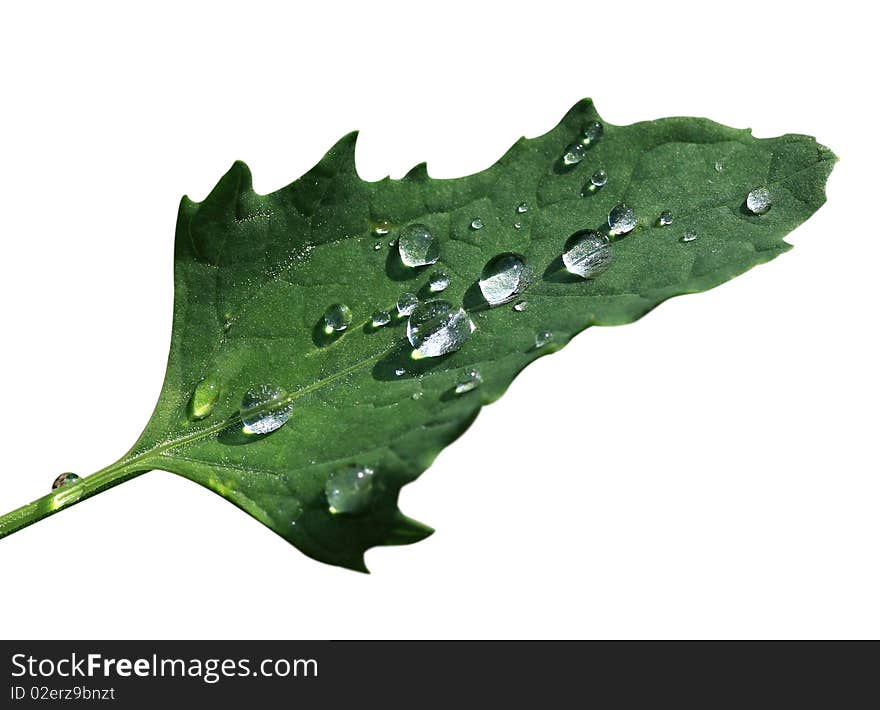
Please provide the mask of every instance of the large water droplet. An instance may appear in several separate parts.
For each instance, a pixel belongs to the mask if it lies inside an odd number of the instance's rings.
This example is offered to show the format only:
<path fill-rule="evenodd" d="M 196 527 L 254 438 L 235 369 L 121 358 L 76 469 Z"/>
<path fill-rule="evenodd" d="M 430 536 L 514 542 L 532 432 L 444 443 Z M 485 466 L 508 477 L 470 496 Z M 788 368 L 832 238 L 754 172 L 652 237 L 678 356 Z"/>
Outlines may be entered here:
<path fill-rule="evenodd" d="M 437 299 L 419 304 L 411 314 L 407 326 L 407 338 L 420 357 L 438 357 L 458 350 L 475 330 L 475 326 L 464 310 L 446 301 Z"/>
<path fill-rule="evenodd" d="M 418 223 L 414 223 L 403 228 L 398 235 L 398 248 L 402 262 L 408 267 L 417 267 L 435 263 L 439 257 L 439 247 L 432 233 L 426 225 Z"/>
<path fill-rule="evenodd" d="M 681 236 L 680 241 L 685 242 L 691 242 L 697 239 L 697 233 L 695 229 L 692 228 L 685 231 L 683 235 Z"/>
<path fill-rule="evenodd" d="M 443 292 L 449 285 L 449 278 L 447 274 L 441 271 L 442 272 L 436 272 L 431 275 L 429 279 L 429 290 L 432 292 Z"/>
<path fill-rule="evenodd" d="M 74 483 L 77 481 L 81 480 L 79 476 L 72 472 L 66 472 L 59 475 L 52 483 L 52 489 L 55 490 L 67 485 Z"/>
<path fill-rule="evenodd" d="M 243 432 L 250 434 L 266 434 L 277 430 L 287 422 L 293 409 L 293 404 L 288 400 L 286 392 L 281 388 L 265 385 L 261 385 L 247 391 L 240 405 L 240 415 L 243 425 Z"/>
<path fill-rule="evenodd" d="M 674 218 L 672 212 L 668 210 L 665 210 L 660 213 L 658 220 L 659 226 L 667 226 L 672 224 Z"/>
<path fill-rule="evenodd" d="M 583 278 L 592 278 L 608 268 L 612 260 L 612 248 L 607 237 L 593 230 L 585 230 L 574 234 L 567 240 L 562 257 L 563 263 L 568 271 Z"/>
<path fill-rule="evenodd" d="M 371 321 L 373 327 L 378 328 L 387 325 L 391 320 L 391 315 L 389 311 L 385 310 L 378 310 L 373 313 Z"/>
<path fill-rule="evenodd" d="M 189 402 L 189 417 L 193 420 L 200 420 L 205 418 L 211 414 L 219 398 L 221 390 L 221 384 L 216 374 L 209 374 L 199 381 L 194 390 Z"/>
<path fill-rule="evenodd" d="M 454 386 L 454 392 L 457 396 L 474 390 L 482 384 L 482 377 L 477 370 L 473 369 L 468 372 L 466 378 Z"/>
<path fill-rule="evenodd" d="M 748 194 L 746 200 L 746 206 L 750 212 L 756 215 L 761 215 L 766 213 L 772 206 L 772 200 L 769 190 L 765 187 L 758 187 L 751 190 Z"/>
<path fill-rule="evenodd" d="M 479 286 L 485 300 L 491 305 L 497 305 L 510 301 L 524 291 L 531 281 L 532 271 L 525 263 L 523 257 L 514 253 L 503 253 L 491 259 L 482 270 Z"/>
<path fill-rule="evenodd" d="M 623 235 L 632 231 L 637 224 L 637 216 L 635 210 L 623 203 L 621 203 L 612 208 L 608 215 L 607 222 L 610 230 L 610 234 L 617 236 Z"/>
<path fill-rule="evenodd" d="M 604 127 L 602 123 L 597 120 L 592 120 L 586 124 L 581 133 L 580 140 L 581 144 L 587 147 L 594 145 L 602 136 L 604 132 Z"/>
<path fill-rule="evenodd" d="M 369 504 L 371 499 L 374 480 L 374 470 L 367 467 L 353 465 L 331 475 L 325 485 L 325 493 L 330 513 L 337 514 L 353 514 L 363 511 Z"/>
<path fill-rule="evenodd" d="M 373 225 L 372 231 L 374 236 L 379 237 L 385 236 L 391 232 L 392 226 L 391 222 L 385 219 L 376 221 Z"/>
<path fill-rule="evenodd" d="M 516 212 L 521 214 L 524 213 L 528 212 L 529 208 L 528 204 L 526 202 L 522 202 L 517 206 L 516 211 Z"/>
<path fill-rule="evenodd" d="M 328 308 L 323 317 L 324 323 L 324 330 L 326 334 L 343 331 L 349 326 L 352 320 L 352 313 L 349 307 L 344 304 L 333 304 Z"/>
<path fill-rule="evenodd" d="M 408 292 L 404 292 L 398 297 L 396 306 L 399 316 L 403 317 L 410 315 L 419 303 L 419 299 L 415 294 Z"/>
<path fill-rule="evenodd" d="M 478 216 L 471 221 L 470 225 L 471 229 L 476 230 L 482 229 L 484 225 L 482 221 Z"/>
<path fill-rule="evenodd" d="M 577 143 L 573 143 L 566 147 L 562 157 L 563 163 L 567 166 L 578 164 L 584 159 L 587 151 L 587 147 L 578 141 Z"/>
<path fill-rule="evenodd" d="M 552 341 L 554 337 L 552 331 L 545 330 L 537 333 L 535 337 L 535 348 L 541 348 L 543 347 Z"/>

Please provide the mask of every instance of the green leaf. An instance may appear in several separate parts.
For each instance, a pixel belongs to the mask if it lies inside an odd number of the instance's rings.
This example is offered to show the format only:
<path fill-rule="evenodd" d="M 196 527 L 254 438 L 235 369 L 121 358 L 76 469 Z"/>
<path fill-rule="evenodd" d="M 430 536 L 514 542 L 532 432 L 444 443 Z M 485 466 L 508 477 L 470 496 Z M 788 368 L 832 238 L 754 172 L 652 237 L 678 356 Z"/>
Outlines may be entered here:
<path fill-rule="evenodd" d="M 236 162 L 203 202 L 181 201 L 175 249 L 175 313 L 167 375 L 155 412 L 133 450 L 117 467 L 128 474 L 154 468 L 172 471 L 217 492 L 318 560 L 364 571 L 363 552 L 372 546 L 416 542 L 432 531 L 398 512 L 398 490 L 419 476 L 441 450 L 465 431 L 483 406 L 496 400 L 526 364 L 559 348 L 585 327 L 632 322 L 671 296 L 709 289 L 791 248 L 782 238 L 821 206 L 835 156 L 808 136 L 790 135 L 765 140 L 700 118 L 670 118 L 620 127 L 607 124 L 577 165 L 565 165 L 561 155 L 598 113 L 586 99 L 572 108 L 557 127 L 539 138 L 519 140 L 493 167 L 465 178 L 436 180 L 421 163 L 401 180 L 362 181 L 355 170 L 355 132 L 345 137 L 305 176 L 271 195 L 255 194 L 247 166 Z M 391 310 L 402 291 L 428 297 L 428 275 L 440 269 L 449 275 L 450 285 L 439 297 L 464 306 L 477 329 L 458 351 L 441 357 L 413 360 L 403 318 L 374 329 L 369 322 L 376 309 Z M 570 234 L 604 226 L 610 209 L 623 201 L 638 211 L 637 229 L 614 241 L 611 267 L 593 279 L 581 279 L 564 270 L 559 257 Z M 487 261 L 504 251 L 520 254 L 535 272 L 522 311 L 509 304 L 488 308 L 476 283 Z M 288 422 L 269 435 L 245 434 L 237 411 L 247 390 L 265 385 L 286 390 L 293 408 Z M 355 514 L 331 512 L 325 491 L 328 478 L 353 465 L 372 468 L 372 494 L 365 509 Z M 426 224 L 439 243 L 439 262 L 423 268 L 405 267 L 391 241 L 402 226 Z M 347 304 L 353 320 L 345 331 L 326 335 L 322 316 L 331 304 Z M 773 203 L 767 214 L 754 215 L 744 206 L 747 193 L 759 185 L 769 189 Z M 607 170 L 607 184 L 596 190 L 585 189 L 594 170 Z M 476 369 L 483 381 L 469 392 L 454 392 Z M 377 238 L 373 228 L 387 219 L 392 233 Z M 675 215 L 670 227 L 656 224 L 663 209 Z M 536 334 L 546 331 L 553 339 L 536 348 Z M 680 241 L 686 230 L 695 230 L 696 240 Z"/>

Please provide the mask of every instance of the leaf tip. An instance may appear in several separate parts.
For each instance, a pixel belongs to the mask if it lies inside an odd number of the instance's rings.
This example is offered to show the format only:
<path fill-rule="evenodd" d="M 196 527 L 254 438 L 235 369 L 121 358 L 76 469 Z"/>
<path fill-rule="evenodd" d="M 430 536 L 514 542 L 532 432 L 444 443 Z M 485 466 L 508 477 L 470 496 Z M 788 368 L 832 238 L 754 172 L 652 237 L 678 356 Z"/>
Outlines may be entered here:
<path fill-rule="evenodd" d="M 406 174 L 403 179 L 409 181 L 428 181 L 429 176 L 426 162 L 421 162 L 411 168 Z"/>

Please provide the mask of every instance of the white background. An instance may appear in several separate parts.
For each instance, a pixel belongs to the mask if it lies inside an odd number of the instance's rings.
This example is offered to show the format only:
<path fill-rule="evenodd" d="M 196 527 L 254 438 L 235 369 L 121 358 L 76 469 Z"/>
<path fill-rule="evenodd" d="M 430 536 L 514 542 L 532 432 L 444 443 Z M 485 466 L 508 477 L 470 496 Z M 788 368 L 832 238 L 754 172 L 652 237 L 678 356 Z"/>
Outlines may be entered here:
<path fill-rule="evenodd" d="M 173 230 L 180 194 L 202 199 L 235 158 L 249 162 L 258 192 L 275 190 L 308 170 L 343 133 L 359 127 L 358 168 L 364 178 L 399 177 L 422 159 L 437 178 L 463 175 L 490 166 L 518 136 L 543 134 L 579 97 L 592 96 L 606 121 L 619 124 L 671 115 L 703 115 L 764 137 L 792 131 L 814 135 L 841 157 L 828 186 L 828 204 L 790 237 L 797 249 L 708 293 L 674 299 L 632 326 L 589 330 L 563 351 L 531 366 L 401 499 L 404 511 L 438 529 L 421 544 L 368 552 L 369 576 L 315 563 L 224 500 L 173 474 L 153 472 L 0 541 L 0 634 L 4 637 L 190 638 L 551 637 L 875 637 L 880 635 L 880 485 L 877 474 L 877 106 L 868 63 L 876 61 L 872 24 L 855 3 L 738 3 L 717 12 L 707 3 L 450 3 L 430 13 L 421 3 L 249 3 L 195 3 L 7 3 L 0 14 L 1 300 L 3 307 L 0 509 L 4 512 L 44 494 L 58 471 L 93 472 L 124 453 L 150 414 L 162 380 L 171 321 Z"/>

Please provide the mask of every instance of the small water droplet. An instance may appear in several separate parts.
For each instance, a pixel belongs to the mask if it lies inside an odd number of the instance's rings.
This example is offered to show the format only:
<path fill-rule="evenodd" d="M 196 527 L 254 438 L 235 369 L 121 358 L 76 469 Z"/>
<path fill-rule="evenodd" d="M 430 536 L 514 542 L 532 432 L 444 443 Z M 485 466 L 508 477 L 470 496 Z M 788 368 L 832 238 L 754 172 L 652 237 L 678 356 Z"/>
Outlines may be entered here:
<path fill-rule="evenodd" d="M 612 208 L 608 215 L 607 222 L 610 229 L 610 234 L 616 236 L 625 235 L 633 230 L 637 224 L 637 216 L 635 210 L 623 203 L 621 203 Z"/>
<path fill-rule="evenodd" d="M 419 304 L 411 314 L 407 326 L 407 338 L 420 357 L 438 357 L 458 350 L 475 330 L 475 326 L 468 315 L 463 309 L 443 300 L 437 299 Z"/>
<path fill-rule="evenodd" d="M 407 226 L 400 231 L 397 242 L 401 260 L 406 266 L 417 267 L 435 263 L 439 258 L 439 248 L 436 240 L 427 226 L 418 222 Z"/>
<path fill-rule="evenodd" d="M 445 272 L 439 271 L 441 272 L 434 272 L 429 279 L 429 290 L 432 292 L 443 292 L 449 285 L 450 280 L 448 276 Z"/>
<path fill-rule="evenodd" d="M 674 218 L 672 212 L 668 210 L 665 210 L 660 213 L 658 220 L 658 224 L 662 227 L 672 224 Z"/>
<path fill-rule="evenodd" d="M 353 514 L 363 511 L 371 501 L 374 479 L 374 470 L 367 467 L 353 465 L 331 475 L 325 485 L 325 492 L 330 514 Z"/>
<path fill-rule="evenodd" d="M 482 221 L 478 216 L 471 221 L 470 225 L 471 229 L 476 230 L 482 229 L 484 225 Z"/>
<path fill-rule="evenodd" d="M 474 390 L 482 384 L 482 377 L 477 370 L 473 369 L 467 373 L 467 378 L 457 384 L 454 389 L 454 392 L 457 396 Z"/>
<path fill-rule="evenodd" d="M 399 316 L 403 317 L 410 315 L 419 303 L 419 299 L 415 294 L 408 292 L 404 292 L 398 297 L 396 306 Z"/>
<path fill-rule="evenodd" d="M 591 184 L 597 188 L 601 188 L 607 183 L 608 177 L 607 173 L 603 168 L 594 172 L 590 180 Z"/>
<path fill-rule="evenodd" d="M 724 167 L 721 161 L 716 161 L 714 166 L 715 170 L 715 171 L 720 173 L 724 171 Z"/>
<path fill-rule="evenodd" d="M 542 348 L 553 340 L 553 333 L 549 331 L 545 330 L 537 333 L 535 337 L 535 348 Z"/>
<path fill-rule="evenodd" d="M 382 248 L 382 244 L 380 243 L 376 243 L 373 247 L 374 250 L 377 251 L 381 249 Z"/>
<path fill-rule="evenodd" d="M 516 212 L 521 214 L 524 213 L 528 212 L 529 208 L 528 204 L 526 202 L 522 202 L 517 206 L 516 211 Z"/>
<path fill-rule="evenodd" d="M 400 377 L 406 374 L 406 372 L 405 368 L 399 367 L 400 368 L 396 368 L 394 372 L 397 377 Z"/>
<path fill-rule="evenodd" d="M 372 326 L 376 328 L 387 325 L 391 320 L 391 315 L 389 311 L 385 310 L 378 310 L 373 313 L 371 320 Z"/>
<path fill-rule="evenodd" d="M 74 483 L 77 481 L 81 480 L 79 476 L 72 472 L 66 472 L 59 475 L 52 483 L 52 490 L 55 490 L 67 485 Z"/>
<path fill-rule="evenodd" d="M 587 147 L 578 141 L 577 143 L 573 143 L 566 147 L 562 157 L 563 163 L 567 166 L 575 165 L 581 162 L 584 158 L 587 151 Z"/>
<path fill-rule="evenodd" d="M 758 187 L 751 190 L 748 194 L 746 200 L 746 206 L 749 211 L 756 215 L 761 215 L 766 213 L 772 206 L 772 200 L 769 190 L 765 187 Z"/>
<path fill-rule="evenodd" d="M 525 310 L 528 306 L 528 302 L 524 300 L 516 302 L 513 307 L 513 311 L 521 312 Z"/>
<path fill-rule="evenodd" d="M 347 305 L 338 303 L 330 306 L 323 316 L 325 333 L 329 335 L 335 332 L 341 332 L 348 328 L 352 320 L 352 313 L 350 309 Z"/>
<path fill-rule="evenodd" d="M 281 388 L 265 385 L 261 385 L 247 391 L 243 398 L 239 410 L 244 432 L 248 434 L 266 434 L 277 430 L 287 422 L 293 409 L 293 405 L 287 398 L 287 393 Z"/>
<path fill-rule="evenodd" d="M 381 237 L 386 235 L 390 233 L 392 226 L 391 222 L 387 220 L 379 220 L 374 223 L 372 230 L 373 235 L 377 237 Z"/>
<path fill-rule="evenodd" d="M 423 396 L 423 392 L 419 391 L 412 394 L 411 397 L 412 400 L 418 400 L 422 398 Z"/>
<path fill-rule="evenodd" d="M 521 222 L 518 221 L 513 223 L 513 227 L 518 230 L 522 228 L 522 226 Z"/>
<path fill-rule="evenodd" d="M 494 306 L 510 301 L 524 291 L 528 286 L 532 277 L 532 269 L 526 265 L 523 257 L 514 253 L 504 253 L 492 258 L 484 267 L 482 271 L 479 286 L 484 298 L 490 305 Z"/>
<path fill-rule="evenodd" d="M 602 123 L 597 120 L 592 120 L 586 124 L 581 133 L 580 141 L 583 146 L 589 147 L 595 144 L 602 136 L 604 132 L 604 127 Z"/>
<path fill-rule="evenodd" d="M 193 420 L 200 420 L 205 418 L 211 414 L 219 398 L 221 390 L 221 384 L 218 377 L 212 373 L 202 378 L 195 387 L 189 402 L 189 417 Z"/>
<path fill-rule="evenodd" d="M 563 263 L 568 271 L 583 278 L 592 278 L 607 269 L 612 260 L 612 248 L 607 237 L 593 230 L 584 230 L 574 234 L 567 240 L 562 257 Z"/>
<path fill-rule="evenodd" d="M 685 242 L 691 242 L 697 239 L 697 233 L 695 229 L 692 228 L 685 231 L 683 235 L 681 236 L 680 241 Z"/>

